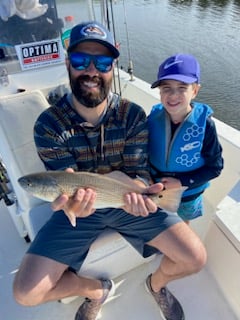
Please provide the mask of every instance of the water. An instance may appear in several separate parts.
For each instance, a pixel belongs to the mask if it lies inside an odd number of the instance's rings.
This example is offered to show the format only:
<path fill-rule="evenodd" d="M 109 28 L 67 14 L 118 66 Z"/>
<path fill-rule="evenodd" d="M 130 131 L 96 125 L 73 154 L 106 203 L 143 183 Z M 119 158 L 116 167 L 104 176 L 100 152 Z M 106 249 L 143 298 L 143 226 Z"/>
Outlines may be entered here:
<path fill-rule="evenodd" d="M 120 45 L 121 56 L 119 61 L 123 68 L 127 70 L 129 58 L 133 59 L 134 69 L 134 75 L 141 78 L 150 83 L 156 80 L 157 70 L 160 63 L 167 57 L 178 52 L 190 53 L 197 57 L 201 66 L 201 89 L 197 100 L 211 105 L 214 110 L 214 116 L 233 127 L 240 130 L 240 39 L 239 35 L 240 27 L 240 0 L 211 1 L 205 0 L 131 0 L 120 0 L 113 2 L 116 38 Z M 74 14 L 76 23 L 87 18 L 87 10 L 82 8 L 86 1 L 62 1 L 62 8 L 58 15 Z M 97 9 L 100 1 L 95 2 Z M 98 14 L 98 8 L 95 13 Z"/>

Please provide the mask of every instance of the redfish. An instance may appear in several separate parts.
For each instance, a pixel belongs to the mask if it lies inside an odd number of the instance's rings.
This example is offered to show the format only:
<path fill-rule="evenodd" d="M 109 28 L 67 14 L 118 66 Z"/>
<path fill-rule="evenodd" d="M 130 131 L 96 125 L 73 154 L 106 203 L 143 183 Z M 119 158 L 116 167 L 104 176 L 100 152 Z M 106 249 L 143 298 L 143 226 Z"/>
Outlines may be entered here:
<path fill-rule="evenodd" d="M 111 207 L 117 208 L 124 206 L 123 196 L 128 193 L 133 192 L 140 194 L 147 195 L 161 209 L 171 212 L 176 212 L 178 208 L 182 194 L 186 187 L 174 188 L 161 191 L 159 194 L 146 194 L 146 188 L 139 186 L 129 177 L 125 174 L 119 171 L 114 171 L 108 174 L 101 174 L 86 172 L 49 171 L 44 172 L 35 173 L 24 176 L 17 180 L 23 189 L 33 196 L 49 202 L 53 201 L 63 193 L 72 196 L 78 188 L 91 188 L 96 191 L 97 194 L 95 204 L 96 209 Z"/>

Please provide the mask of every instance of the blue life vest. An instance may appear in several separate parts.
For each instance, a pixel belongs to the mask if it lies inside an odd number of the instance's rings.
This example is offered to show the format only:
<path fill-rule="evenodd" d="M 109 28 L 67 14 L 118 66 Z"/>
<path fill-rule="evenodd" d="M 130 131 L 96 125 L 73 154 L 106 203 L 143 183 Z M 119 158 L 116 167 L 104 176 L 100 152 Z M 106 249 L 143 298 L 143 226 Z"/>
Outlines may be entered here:
<path fill-rule="evenodd" d="M 200 103 L 192 103 L 192 110 L 186 117 L 176 130 L 172 138 L 171 129 L 171 120 L 168 114 L 162 104 L 158 104 L 153 107 L 148 119 L 149 119 L 149 155 L 151 164 L 164 176 L 171 175 L 171 173 L 194 171 L 204 165 L 204 159 L 201 155 L 202 146 L 204 138 L 206 124 L 206 120 L 213 112 L 211 108 L 208 105 Z M 183 195 L 184 196 L 195 194 L 204 190 L 210 183 L 206 183 L 196 188 L 192 188 L 185 191 Z"/>

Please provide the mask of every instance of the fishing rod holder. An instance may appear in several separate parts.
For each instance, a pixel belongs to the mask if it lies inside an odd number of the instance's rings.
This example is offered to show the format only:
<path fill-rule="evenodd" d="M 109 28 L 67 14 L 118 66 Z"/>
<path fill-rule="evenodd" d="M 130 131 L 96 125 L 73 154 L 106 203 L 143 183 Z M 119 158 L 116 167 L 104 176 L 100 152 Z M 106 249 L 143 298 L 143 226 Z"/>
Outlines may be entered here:
<path fill-rule="evenodd" d="M 9 183 L 9 179 L 8 179 L 6 170 L 0 158 L 0 201 L 3 199 L 6 205 L 6 206 L 10 206 L 16 202 L 14 200 L 10 198 L 10 194 L 12 193 L 12 189 L 11 191 L 8 185 Z"/>
<path fill-rule="evenodd" d="M 131 59 L 129 62 L 129 63 L 127 71 L 130 76 L 130 81 L 134 81 L 133 72 L 133 63 Z"/>

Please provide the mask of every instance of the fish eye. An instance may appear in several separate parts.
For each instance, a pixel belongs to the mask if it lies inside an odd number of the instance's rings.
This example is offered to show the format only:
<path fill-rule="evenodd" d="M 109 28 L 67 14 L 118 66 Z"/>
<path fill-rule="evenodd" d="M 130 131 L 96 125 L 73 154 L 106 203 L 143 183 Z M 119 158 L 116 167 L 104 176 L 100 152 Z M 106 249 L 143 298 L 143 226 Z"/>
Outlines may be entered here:
<path fill-rule="evenodd" d="M 160 194 L 159 196 L 158 194 L 158 197 L 159 199 L 163 197 L 164 196 Z"/>

